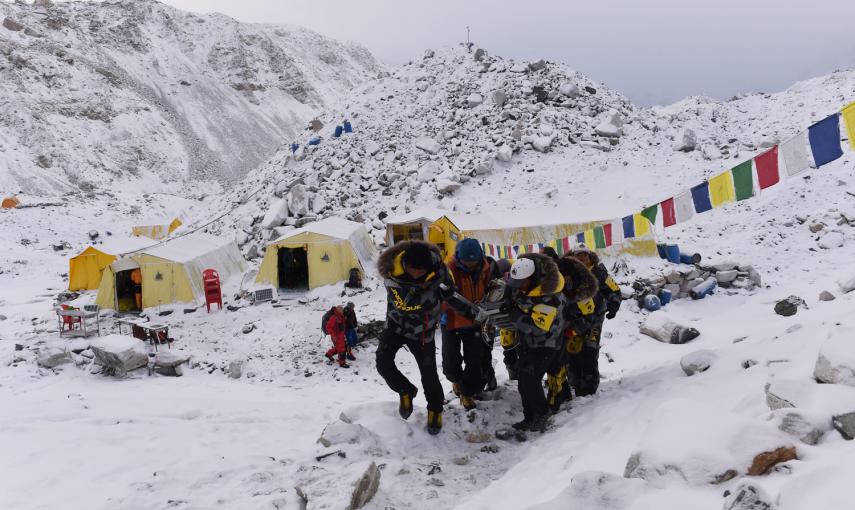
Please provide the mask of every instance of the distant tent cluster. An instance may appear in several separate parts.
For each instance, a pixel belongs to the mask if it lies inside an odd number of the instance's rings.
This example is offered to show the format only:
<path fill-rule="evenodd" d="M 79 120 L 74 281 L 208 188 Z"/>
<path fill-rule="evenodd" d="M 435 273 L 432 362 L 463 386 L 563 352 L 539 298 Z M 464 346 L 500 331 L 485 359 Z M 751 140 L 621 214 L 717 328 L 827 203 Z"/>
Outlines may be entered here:
<path fill-rule="evenodd" d="M 180 218 L 160 218 L 141 221 L 136 225 L 132 227 L 132 235 L 137 236 L 146 237 L 155 240 L 160 240 L 167 237 L 182 225 Z"/>

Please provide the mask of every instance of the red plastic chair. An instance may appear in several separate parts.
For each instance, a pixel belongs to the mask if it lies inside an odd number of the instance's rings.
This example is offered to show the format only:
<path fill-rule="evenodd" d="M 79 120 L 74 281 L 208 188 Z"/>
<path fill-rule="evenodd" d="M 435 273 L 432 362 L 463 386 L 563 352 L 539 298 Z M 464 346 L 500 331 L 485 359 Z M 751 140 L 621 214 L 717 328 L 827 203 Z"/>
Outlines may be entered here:
<path fill-rule="evenodd" d="M 212 304 L 217 304 L 220 310 L 223 308 L 222 303 L 222 295 L 219 275 L 215 269 L 205 269 L 202 274 L 207 310 L 210 314 L 210 308 Z"/>
<path fill-rule="evenodd" d="M 62 316 L 62 320 L 61 331 L 65 330 L 66 326 L 68 331 L 73 330 L 75 324 L 81 324 L 81 317 L 66 316 Z M 62 310 L 77 310 L 77 308 L 64 304 L 60 305 Z"/>

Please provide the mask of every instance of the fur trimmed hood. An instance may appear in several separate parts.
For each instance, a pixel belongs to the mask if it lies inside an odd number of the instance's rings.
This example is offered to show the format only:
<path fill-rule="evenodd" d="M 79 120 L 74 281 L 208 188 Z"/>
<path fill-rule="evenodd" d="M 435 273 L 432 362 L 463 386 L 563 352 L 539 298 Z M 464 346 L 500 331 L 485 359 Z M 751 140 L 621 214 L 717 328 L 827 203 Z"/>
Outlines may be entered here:
<path fill-rule="evenodd" d="M 520 259 L 527 258 L 532 260 L 535 264 L 536 270 L 535 274 L 536 278 L 533 282 L 532 290 L 529 292 L 529 296 L 539 295 L 550 295 L 560 293 L 564 286 L 564 280 L 555 262 L 549 256 L 538 253 L 528 253 L 520 255 Z"/>
<path fill-rule="evenodd" d="M 593 297 L 597 294 L 599 287 L 598 281 L 588 268 L 580 261 L 568 253 L 557 262 L 558 268 L 565 280 L 564 294 L 568 301 L 574 303 L 587 300 Z"/>
<path fill-rule="evenodd" d="M 442 263 L 442 258 L 440 250 L 436 245 L 418 240 L 400 241 L 399 242 L 383 251 L 378 259 L 377 268 L 381 277 L 386 278 L 393 278 L 401 276 L 403 269 L 401 259 L 406 250 L 415 245 L 425 245 L 431 250 L 434 263 L 433 269 L 436 270 Z"/>
<path fill-rule="evenodd" d="M 572 256 L 578 253 L 583 253 L 587 254 L 590 258 L 592 262 L 592 268 L 597 267 L 601 262 L 600 258 L 596 252 L 585 246 L 581 246 L 573 250 L 569 253 L 564 255 L 564 257 Z"/>

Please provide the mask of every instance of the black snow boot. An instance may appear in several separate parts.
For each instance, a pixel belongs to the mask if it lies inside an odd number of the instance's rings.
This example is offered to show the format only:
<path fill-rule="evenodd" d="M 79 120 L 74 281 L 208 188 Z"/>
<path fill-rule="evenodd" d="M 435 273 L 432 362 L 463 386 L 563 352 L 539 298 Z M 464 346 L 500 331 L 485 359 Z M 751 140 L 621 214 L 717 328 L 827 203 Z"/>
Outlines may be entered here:
<path fill-rule="evenodd" d="M 401 393 L 399 397 L 399 414 L 403 419 L 407 420 L 413 411 L 413 400 L 417 394 L 419 390 L 415 389 L 410 393 Z"/>
<path fill-rule="evenodd" d="M 529 430 L 532 422 L 533 421 L 527 418 L 524 418 L 522 421 L 512 424 L 512 427 L 517 430 L 521 431 L 525 431 Z"/>
<path fill-rule="evenodd" d="M 428 410 L 427 417 L 427 430 L 429 434 L 433 435 L 437 435 L 441 431 L 442 425 L 442 413 L 440 412 Z"/>

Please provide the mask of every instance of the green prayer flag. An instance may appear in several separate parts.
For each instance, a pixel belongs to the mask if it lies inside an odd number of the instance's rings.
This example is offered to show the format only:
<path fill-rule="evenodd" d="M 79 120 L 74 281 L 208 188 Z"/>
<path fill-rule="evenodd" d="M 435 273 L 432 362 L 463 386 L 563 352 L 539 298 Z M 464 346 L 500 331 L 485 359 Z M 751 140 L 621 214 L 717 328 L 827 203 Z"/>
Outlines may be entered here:
<path fill-rule="evenodd" d="M 732 173 L 736 192 L 736 200 L 739 201 L 750 198 L 754 196 L 754 187 L 752 167 L 752 161 L 748 160 L 738 165 L 732 169 Z"/>
<path fill-rule="evenodd" d="M 606 243 L 605 234 L 604 230 L 602 226 L 599 226 L 594 228 L 595 246 L 598 249 L 602 249 L 606 248 Z M 654 217 L 655 219 L 655 212 Z"/>
<path fill-rule="evenodd" d="M 656 225 L 656 220 L 658 212 L 659 205 L 658 203 L 654 205 L 644 209 L 641 213 L 641 215 L 647 218 L 650 222 L 652 227 Z"/>

